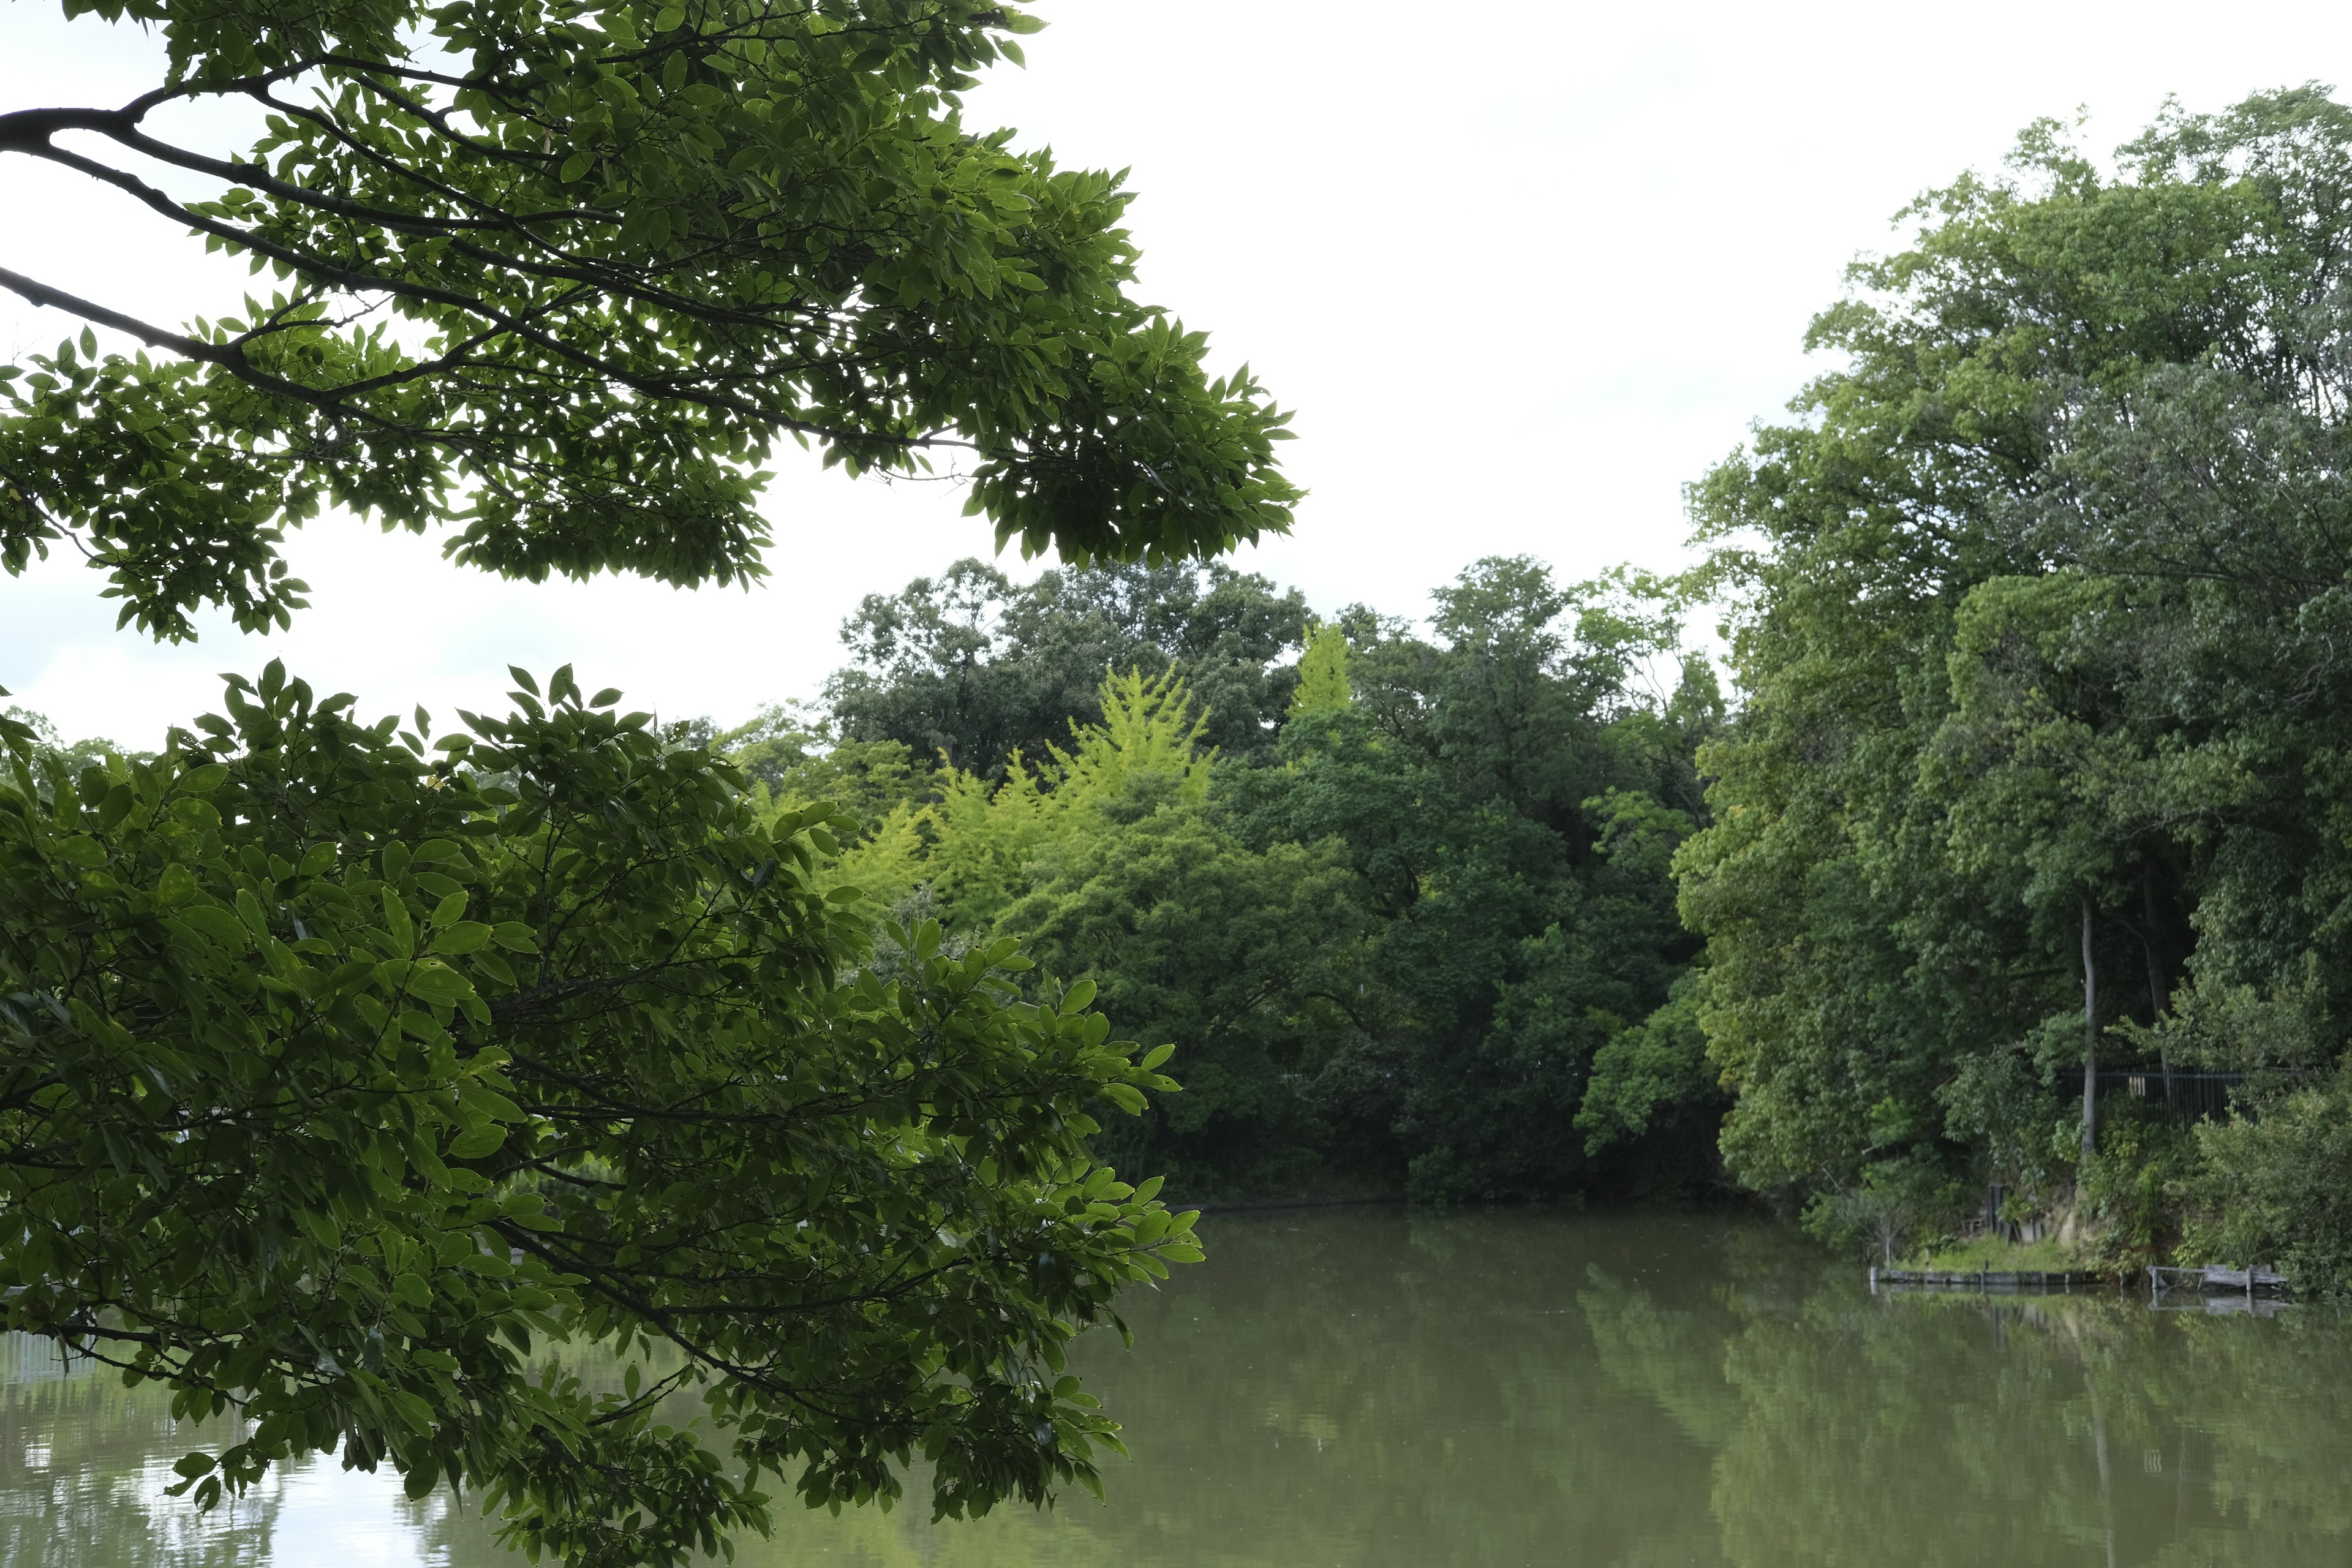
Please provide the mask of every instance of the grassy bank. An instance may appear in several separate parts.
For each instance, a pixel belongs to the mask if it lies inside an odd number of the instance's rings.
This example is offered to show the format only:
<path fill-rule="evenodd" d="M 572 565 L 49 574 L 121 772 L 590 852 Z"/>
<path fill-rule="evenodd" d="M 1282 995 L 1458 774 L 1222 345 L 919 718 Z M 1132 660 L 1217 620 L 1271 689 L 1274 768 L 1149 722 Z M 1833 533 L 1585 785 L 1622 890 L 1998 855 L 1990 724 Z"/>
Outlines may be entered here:
<path fill-rule="evenodd" d="M 2050 1237 L 2026 1244 L 1990 1237 L 1979 1237 L 1959 1244 L 1925 1250 L 1895 1265 L 1904 1269 L 1974 1272 L 2063 1271 L 2085 1267 L 2078 1249 Z"/>

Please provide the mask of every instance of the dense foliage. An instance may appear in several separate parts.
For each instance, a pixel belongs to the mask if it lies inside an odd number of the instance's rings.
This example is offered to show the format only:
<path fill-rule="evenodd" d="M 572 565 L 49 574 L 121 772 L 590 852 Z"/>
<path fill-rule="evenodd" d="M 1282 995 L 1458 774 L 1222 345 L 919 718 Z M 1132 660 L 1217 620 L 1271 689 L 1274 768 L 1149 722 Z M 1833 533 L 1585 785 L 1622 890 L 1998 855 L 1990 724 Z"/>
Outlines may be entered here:
<path fill-rule="evenodd" d="M 346 1465 L 394 1464 L 416 1495 L 445 1476 L 506 1503 L 511 1537 L 582 1563 L 672 1562 L 767 1515 L 759 1473 L 794 1470 L 810 1503 L 895 1495 L 894 1462 L 926 1456 L 946 1513 L 1093 1479 L 1092 1449 L 1112 1430 L 1060 1370 L 1062 1344 L 1108 1312 L 1118 1288 L 1192 1253 L 1188 1223 L 1094 1162 L 1089 1112 L 1172 1086 L 1112 1045 L 1082 985 L 1035 1006 L 1012 997 L 1013 943 L 943 953 L 934 923 L 904 928 L 887 978 L 867 962 L 870 921 L 854 890 L 820 888 L 809 870 L 835 847 L 830 805 L 757 817 L 734 771 L 581 695 L 568 673 L 433 749 L 390 721 L 366 728 L 274 667 L 153 761 L 35 767 L 29 731 L 11 722 L 16 777 L 0 794 L 0 1020 L 10 1044 L 0 1102 L 0 1197 L 14 1228 L 0 1259 L 8 1321 L 175 1386 L 183 1410 L 243 1415 L 245 1436 L 180 1468 L 204 1500 L 250 1485 L 272 1460 L 340 1444 Z M 593 1342 L 666 1356 L 669 1371 L 602 1397 L 532 1370 L 551 1349 Z M 678 1387 L 704 1389 L 710 1423 L 746 1468 L 656 1419 L 655 1404 Z"/>
<path fill-rule="evenodd" d="M 575 1563 L 674 1563 L 766 1521 L 761 1473 L 784 1472 L 810 1504 L 889 1499 L 919 1458 L 947 1513 L 1090 1483 L 1110 1426 L 1060 1366 L 1061 1348 L 1129 1281 L 1195 1255 L 1186 1221 L 1097 1161 L 1089 1139 L 1170 1083 L 1114 1043 L 1087 986 L 1036 983 L 1009 941 L 943 942 L 923 918 L 887 927 L 817 867 L 837 851 L 835 805 L 765 811 L 743 772 L 558 679 L 447 742 L 356 720 L 275 668 L 154 756 L 61 749 L 20 717 L 0 732 L 0 1322 L 169 1384 L 184 1414 L 240 1412 L 241 1435 L 181 1467 L 200 1505 L 250 1487 L 273 1461 L 326 1449 L 425 1490 L 445 1477 L 505 1505 L 509 1535 Z M 1272 460 L 1285 421 L 1246 370 L 1211 378 L 1202 336 L 1134 299 L 1121 183 L 962 125 L 957 96 L 1035 23 L 977 0 L 614 0 L 608 4 L 68 0 L 68 15 L 156 32 L 163 76 L 123 105 L 0 110 L 0 153 L 83 174 L 275 284 L 177 329 L 6 268 L 0 287 L 89 322 L 77 339 L 0 372 L 0 565 L 15 575 L 56 544 L 82 552 L 142 631 L 183 639 L 208 605 L 249 630 L 287 624 L 306 593 L 280 554 L 283 531 L 332 507 L 416 531 L 446 524 L 454 558 L 526 579 L 627 569 L 687 585 L 761 575 L 761 465 L 787 436 L 851 471 L 957 466 L 1002 545 L 1161 566 L 1286 528 L 1295 494 Z M 592 1394 L 562 1372 L 564 1344 L 646 1352 L 621 1392 Z M 872 792 L 908 760 L 879 742 L 825 764 Z M 655 1402 L 690 1384 L 707 1396 L 698 1436 L 657 1422 Z M 764 764 L 799 753 L 772 731 Z"/>
<path fill-rule="evenodd" d="M 1855 268 L 1852 296 L 1816 320 L 1811 341 L 1844 362 L 1693 492 L 1718 584 L 1735 598 L 1739 720 L 1706 754 L 1715 817 L 1683 850 L 1683 910 L 1709 937 L 1699 1016 L 1737 1098 L 1723 1140 L 1731 1168 L 1751 1185 L 1813 1193 L 1831 1226 L 2003 1183 L 2024 1220 L 2074 1191 L 2140 1257 L 2173 1245 L 2303 1263 L 2307 1279 L 2343 1278 L 2352 1229 L 2318 1194 L 2343 1189 L 2336 1142 L 2320 1134 L 2352 1006 L 2345 816 L 2352 772 L 2352 664 L 2347 664 L 2347 336 L 2352 312 L 2352 112 L 2312 88 L 2260 96 L 2218 117 L 2169 113 L 2102 172 L 2048 124 L 2026 135 L 2005 180 L 1969 178 L 1922 200 L 1914 247 Z M 2188 1142 L 2160 1108 L 2188 1068 L 2235 1073 L 2239 1120 Z M 2063 1101 L 2062 1073 L 2085 1065 L 2138 1074 L 2142 1096 Z"/>
<path fill-rule="evenodd" d="M 1361 609 L 1309 628 L 1297 595 L 1231 573 L 1065 572 L 1017 589 L 976 562 L 867 604 L 844 630 L 859 658 L 833 681 L 828 713 L 772 716 L 721 741 L 785 809 L 822 796 L 861 800 L 872 826 L 828 873 L 943 920 L 953 942 L 1018 936 L 1049 977 L 1093 980 L 1123 1031 L 1175 1045 L 1184 1091 L 1108 1133 L 1121 1164 L 1141 1160 L 1194 1195 L 1404 1188 L 1438 1199 L 1698 1187 L 1711 1179 L 1715 1089 L 1695 1025 L 1688 970 L 1696 945 L 1674 918 L 1670 857 L 1704 812 L 1691 757 L 1721 709 L 1703 663 L 1679 658 L 1674 620 L 1652 585 L 1628 580 L 1561 589 L 1533 562 L 1485 561 L 1439 593 L 1429 637 Z"/>
<path fill-rule="evenodd" d="M 68 0 L 68 12 L 156 27 L 169 54 L 165 79 L 125 104 L 0 111 L 0 153 L 80 173 L 274 278 L 279 287 L 178 329 L 2 267 L 0 287 L 136 341 L 138 354 L 103 353 L 93 332 L 9 370 L 0 437 L 0 561 L 12 574 L 61 539 L 89 553 L 140 627 L 184 638 L 195 606 L 223 605 L 248 629 L 284 621 L 304 601 L 278 551 L 282 528 L 334 505 L 417 531 L 446 522 L 455 558 L 530 579 L 623 567 L 685 584 L 763 575 L 759 464 L 788 436 L 854 470 L 928 468 L 930 452 L 967 461 L 971 506 L 1033 552 L 1053 544 L 1068 559 L 1182 558 L 1287 528 L 1295 491 L 1272 463 L 1285 422 L 1247 372 L 1209 378 L 1203 336 L 1128 296 L 1137 253 L 1118 224 L 1129 197 L 1111 174 L 1069 169 L 961 122 L 958 95 L 1038 25 L 1016 10 L 967 0 L 613 0 L 545 7 L 527 0 L 373 0 L 292 9 L 263 0 Z M 245 125 L 248 148 L 173 140 L 174 126 Z M 168 191 L 143 175 L 151 163 L 173 171 Z"/>
<path fill-rule="evenodd" d="M 1230 758 L 1262 762 L 1291 695 L 1294 669 L 1282 657 L 1299 647 L 1309 617 L 1303 596 L 1223 565 L 1119 565 L 1046 571 L 1031 584 L 1017 586 L 992 564 L 966 559 L 933 579 L 918 578 L 899 595 L 869 595 L 841 630 L 853 659 L 827 684 L 827 708 L 843 739 L 901 742 L 916 758 L 999 778 L 1014 752 L 1035 758 L 1067 735 L 1069 722 L 1100 716 L 1097 689 L 1107 672 L 1179 675 L 1204 710 L 1207 741 Z"/>

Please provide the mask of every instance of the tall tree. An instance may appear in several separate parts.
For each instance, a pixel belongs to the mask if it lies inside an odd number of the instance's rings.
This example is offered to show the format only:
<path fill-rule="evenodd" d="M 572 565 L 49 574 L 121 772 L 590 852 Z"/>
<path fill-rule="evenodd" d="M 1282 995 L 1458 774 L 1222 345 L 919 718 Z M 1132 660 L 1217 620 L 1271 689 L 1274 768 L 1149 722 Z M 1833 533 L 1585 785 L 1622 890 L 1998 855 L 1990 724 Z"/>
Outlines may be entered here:
<path fill-rule="evenodd" d="M 1047 571 L 1031 584 L 1015 584 L 992 564 L 966 559 L 934 578 L 918 578 L 898 595 L 869 595 L 841 630 L 853 658 L 827 685 L 829 710 L 846 739 L 901 742 L 923 758 L 996 778 L 1016 752 L 1034 760 L 1068 738 L 1071 726 L 1103 717 L 1097 693 L 1107 677 L 1136 673 L 1153 679 L 1173 673 L 1192 692 L 1204 742 L 1244 763 L 1266 761 L 1297 674 L 1281 657 L 1302 644 L 1307 618 L 1303 595 L 1222 565 L 1117 565 Z"/>
<path fill-rule="evenodd" d="M 1163 1255 L 1191 1256 L 1186 1226 L 1092 1160 L 1089 1111 L 1173 1086 L 1135 1066 L 1076 992 L 1049 1007 L 1008 1005 L 1009 942 L 947 958 L 935 926 L 908 933 L 908 961 L 887 986 L 870 971 L 858 898 L 812 885 L 835 810 L 822 805 L 759 824 L 734 773 L 577 689 L 568 670 L 431 752 L 391 721 L 364 728 L 275 667 L 151 763 L 16 765 L 0 797 L 0 1201 L 13 1218 L 0 1258 L 7 1323 L 174 1388 L 184 1412 L 243 1415 L 238 1434 L 178 1467 L 205 1506 L 299 1453 L 339 1448 L 347 1466 L 393 1465 L 416 1496 L 445 1478 L 506 1503 L 508 1538 L 577 1563 L 674 1563 L 767 1517 L 759 1472 L 793 1469 L 811 1504 L 891 1496 L 912 1452 L 933 1461 L 935 1507 L 953 1514 L 1094 1479 L 1092 1450 L 1110 1431 L 1059 1369 L 1062 1345 Z M 633 1361 L 625 1393 L 604 1395 L 526 1370 L 547 1352 L 600 1341 Z M 655 1416 L 663 1394 L 698 1388 L 739 1468 Z M 640 1382 L 635 1352 L 659 1344 L 672 1369 Z"/>
<path fill-rule="evenodd" d="M 1685 914 L 1710 937 L 1702 1019 L 1738 1100 L 1725 1136 L 1733 1168 L 1756 1185 L 1851 1183 L 1874 1163 L 1958 1154 L 1946 1136 L 1992 1137 L 2021 1049 L 2045 1096 L 2060 1065 L 2179 1040 L 2187 1018 L 2222 1016 L 2197 994 L 2298 985 L 2308 963 L 2335 977 L 2344 876 L 2326 825 L 2341 810 L 2341 549 L 2342 279 L 2352 233 L 2352 112 L 2309 88 L 2258 96 L 2220 116 L 2168 115 L 2102 172 L 2047 123 L 2026 133 L 2005 179 L 1968 178 L 1922 201 L 1915 246 L 1854 269 L 1853 295 L 1817 319 L 1811 342 L 1848 355 L 1797 402 L 1805 422 L 1769 429 L 1694 492 L 1719 583 L 1739 602 L 1734 657 L 1747 701 L 1709 757 L 1716 816 L 1683 857 Z M 2087 1169 L 2095 1108 L 2087 1089 L 2080 1118 Z M 2262 1049 L 2250 1040 L 2204 1042 L 2219 1057 Z"/>
<path fill-rule="evenodd" d="M 1340 619 L 1352 637 L 1341 680 L 1322 683 L 1345 698 L 1296 717 L 1282 733 L 1280 766 L 1235 783 L 1233 807 L 1244 837 L 1257 843 L 1340 841 L 1361 884 L 1360 900 L 1381 918 L 1360 1043 L 1326 1069 L 1329 1093 L 1341 1099 L 1380 1093 L 1412 1163 L 1412 1190 L 1437 1198 L 1531 1195 L 1584 1189 L 1594 1183 L 1577 1119 L 1597 1052 L 1664 1005 L 1695 944 L 1675 928 L 1668 860 L 1699 802 L 1690 756 L 1719 710 L 1700 666 L 1664 700 L 1645 697 L 1633 679 L 1638 666 L 1675 652 L 1675 625 L 1634 581 L 1560 587 L 1540 563 L 1519 558 L 1480 561 L 1438 594 L 1430 638 L 1359 610 Z"/>

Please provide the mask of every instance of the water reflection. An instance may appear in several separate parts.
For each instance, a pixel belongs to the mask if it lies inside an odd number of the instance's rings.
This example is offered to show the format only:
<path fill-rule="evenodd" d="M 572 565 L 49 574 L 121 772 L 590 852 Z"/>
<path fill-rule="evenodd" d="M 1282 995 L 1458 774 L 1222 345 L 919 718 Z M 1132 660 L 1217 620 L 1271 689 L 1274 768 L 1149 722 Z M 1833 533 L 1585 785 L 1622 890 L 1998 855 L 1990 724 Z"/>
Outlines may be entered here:
<path fill-rule="evenodd" d="M 922 1510 L 785 1517 L 774 1541 L 745 1542 L 739 1562 L 988 1568 L 1067 1564 L 2196 1564 L 2343 1563 L 2352 1543 L 2352 1416 L 2336 1393 L 2352 1372 L 2352 1322 L 2309 1307 L 2270 1317 L 2150 1311 L 2139 1299 L 1871 1297 L 1859 1278 L 1769 1226 L 1723 1219 L 1528 1213 L 1423 1215 L 1359 1209 L 1223 1217 L 1211 1226 L 1212 1262 L 1128 1303 L 1139 1348 L 1082 1344 L 1082 1368 L 1128 1428 L 1138 1462 L 1113 1470 L 1111 1499 L 932 1529 Z M 511 1563 L 469 1510 L 316 1463 L 201 1527 L 161 1492 L 187 1438 L 170 1430 L 160 1394 L 52 1374 L 0 1387 L 0 1562 L 119 1568 L 325 1561 L 478 1567 Z"/>

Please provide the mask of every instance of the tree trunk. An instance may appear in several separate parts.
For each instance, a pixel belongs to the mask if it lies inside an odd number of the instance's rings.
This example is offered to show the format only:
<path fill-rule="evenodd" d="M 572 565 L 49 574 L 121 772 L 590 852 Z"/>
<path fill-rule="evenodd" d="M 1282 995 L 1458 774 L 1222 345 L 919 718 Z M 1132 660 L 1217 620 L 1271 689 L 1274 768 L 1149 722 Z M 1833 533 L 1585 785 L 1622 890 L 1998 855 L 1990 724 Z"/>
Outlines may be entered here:
<path fill-rule="evenodd" d="M 2167 1004 L 2164 964 L 2158 946 L 2158 906 L 2156 891 L 2153 861 L 2144 861 L 2142 874 L 2145 927 L 2144 943 L 2152 1007 L 2151 1025 L 2157 1033 L 2166 1101 L 2169 1107 L 2173 1097 L 2173 1085 L 2168 1042 L 2165 1037 L 2163 1017 Z"/>
<path fill-rule="evenodd" d="M 2095 951 L 2095 917 L 2091 898 L 2086 890 L 2082 894 L 2082 949 L 2085 1016 L 2084 1058 L 2084 1078 L 2081 1123 L 2081 1151 L 2085 1159 L 2095 1152 L 2096 1133 L 2097 1009 L 2097 986 Z"/>

